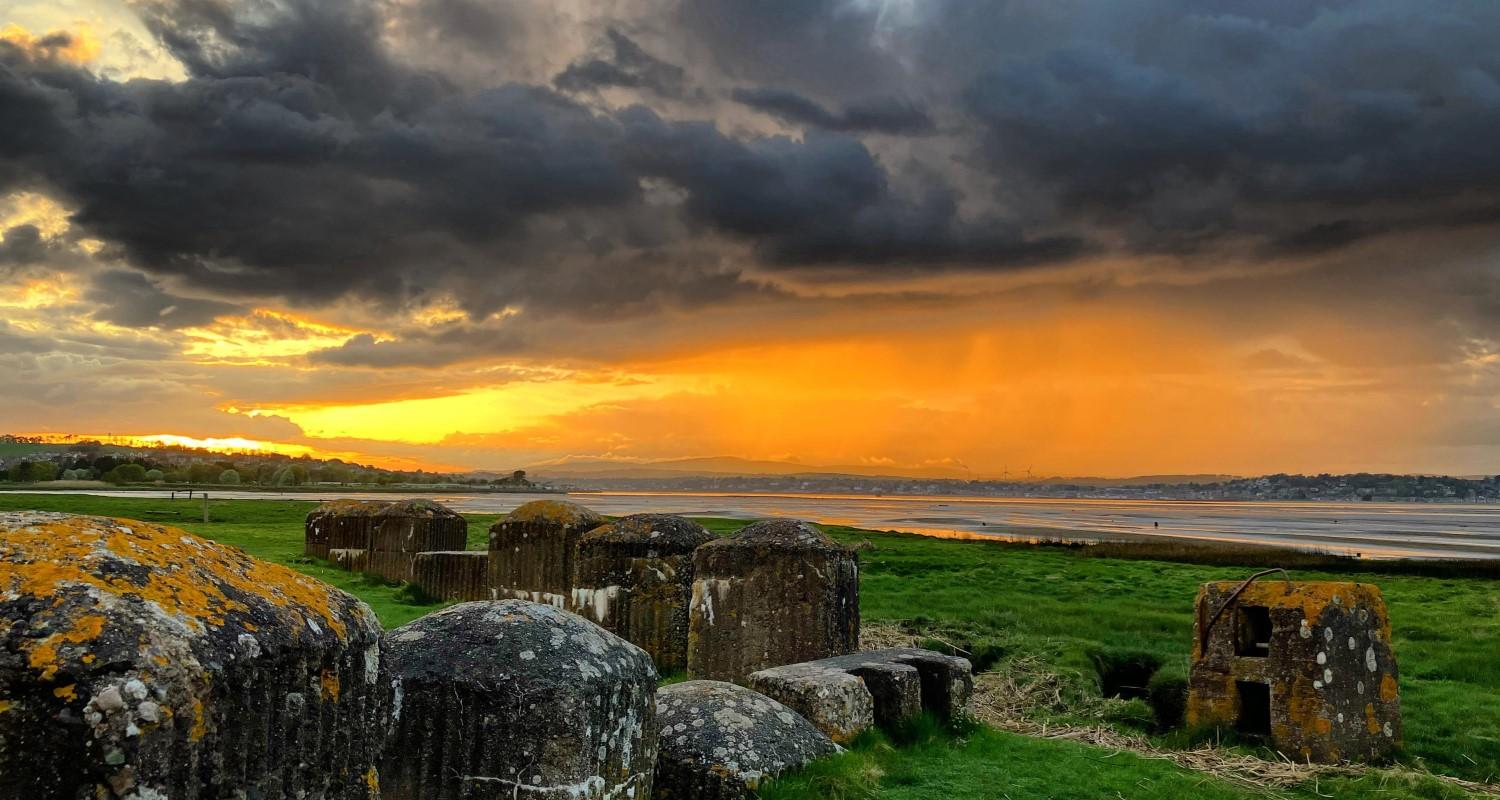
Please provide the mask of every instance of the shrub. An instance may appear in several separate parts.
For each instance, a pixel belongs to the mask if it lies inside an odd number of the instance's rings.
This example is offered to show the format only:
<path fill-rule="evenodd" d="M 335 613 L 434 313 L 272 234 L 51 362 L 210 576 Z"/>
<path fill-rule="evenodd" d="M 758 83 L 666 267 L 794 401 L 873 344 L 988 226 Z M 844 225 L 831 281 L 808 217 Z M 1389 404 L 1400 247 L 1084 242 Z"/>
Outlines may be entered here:
<path fill-rule="evenodd" d="M 1117 725 L 1143 731 L 1150 730 L 1153 724 L 1154 712 L 1146 700 L 1136 698 L 1134 699 L 1113 701 L 1108 704 L 1103 715 L 1107 722 Z"/>
<path fill-rule="evenodd" d="M 218 476 L 218 483 L 223 484 L 236 485 L 240 483 L 241 477 L 239 473 L 232 469 L 226 469 Z"/>
<path fill-rule="evenodd" d="M 1153 675 L 1147 686 L 1147 699 L 1151 706 L 1157 731 L 1165 731 L 1179 727 L 1184 723 L 1188 696 L 1189 686 L 1187 677 L 1175 669 L 1163 669 Z"/>
<path fill-rule="evenodd" d="M 145 472 L 145 480 L 152 482 L 160 482 L 165 480 L 165 475 L 161 469 L 152 469 Z"/>
<path fill-rule="evenodd" d="M 1106 697 L 1117 697 L 1127 699 L 1147 697 L 1149 681 L 1162 665 L 1162 659 L 1153 652 L 1128 649 L 1109 648 L 1091 650 L 1088 655 L 1098 675 L 1101 692 Z"/>
<path fill-rule="evenodd" d="M 20 461 L 8 467 L 7 476 L 10 481 L 20 483 L 47 481 L 55 480 L 57 476 L 57 466 L 51 462 L 45 461 Z"/>
<path fill-rule="evenodd" d="M 140 464 L 127 463 L 116 466 L 103 475 L 103 480 L 116 484 L 136 483 L 143 482 L 146 478 L 146 470 Z"/>

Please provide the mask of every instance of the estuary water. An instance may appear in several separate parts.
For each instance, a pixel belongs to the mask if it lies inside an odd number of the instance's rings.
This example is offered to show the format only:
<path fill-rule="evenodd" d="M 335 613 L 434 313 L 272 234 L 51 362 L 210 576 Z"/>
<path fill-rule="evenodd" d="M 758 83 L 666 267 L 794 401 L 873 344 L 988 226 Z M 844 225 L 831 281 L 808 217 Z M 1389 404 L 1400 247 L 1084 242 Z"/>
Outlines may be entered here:
<path fill-rule="evenodd" d="M 1084 541 L 1166 538 L 1274 545 L 1360 555 L 1369 558 L 1500 558 L 1500 505 L 1441 503 L 1246 502 L 776 494 L 585 492 L 568 496 L 607 516 L 651 512 L 750 519 L 784 517 L 881 530 L 892 530 L 949 538 L 991 538 Z M 409 496 L 428 496 L 462 512 L 503 513 L 529 500 L 561 497 L 556 494 L 494 493 L 444 493 L 425 495 L 415 491 Z M 212 498 L 321 500 L 338 498 L 391 499 L 389 493 L 210 491 Z M 91 495 L 168 497 L 169 491 L 85 491 Z"/>

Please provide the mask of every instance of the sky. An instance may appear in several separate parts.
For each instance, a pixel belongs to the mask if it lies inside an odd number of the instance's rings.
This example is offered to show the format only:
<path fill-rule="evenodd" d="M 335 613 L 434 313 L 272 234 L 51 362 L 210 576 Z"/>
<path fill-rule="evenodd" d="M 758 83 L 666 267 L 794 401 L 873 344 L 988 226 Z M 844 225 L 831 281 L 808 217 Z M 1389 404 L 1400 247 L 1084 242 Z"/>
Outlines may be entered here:
<path fill-rule="evenodd" d="M 1486 0 L 995 0 L 732 0 L 491 3 L 485 0 L 9 0 L 0 16 L 0 432 L 240 437 L 391 466 L 496 470 L 582 459 L 633 461 L 722 456 L 965 476 L 1386 471 L 1500 473 L 1500 5 Z"/>

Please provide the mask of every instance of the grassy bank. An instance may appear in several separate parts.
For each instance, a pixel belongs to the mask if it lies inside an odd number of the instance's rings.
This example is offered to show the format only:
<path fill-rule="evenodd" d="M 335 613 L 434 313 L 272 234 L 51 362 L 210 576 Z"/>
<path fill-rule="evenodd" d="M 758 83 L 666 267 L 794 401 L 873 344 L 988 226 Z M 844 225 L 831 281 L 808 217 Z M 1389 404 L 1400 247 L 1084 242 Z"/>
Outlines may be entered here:
<path fill-rule="evenodd" d="M 863 545 L 861 603 L 863 619 L 987 648 L 997 671 L 1044 671 L 1059 682 L 1058 696 L 1077 700 L 1035 711 L 1039 719 L 1060 724 L 1102 724 L 1140 733 L 1141 701 L 1101 701 L 1089 653 L 1114 647 L 1151 651 L 1173 668 L 1185 669 L 1190 645 L 1194 593 L 1202 581 L 1240 578 L 1267 561 L 1243 565 L 1186 563 L 1105 557 L 1080 549 L 950 541 L 834 527 L 829 532 L 846 543 Z M 1033 739 L 981 727 L 956 737 L 939 731 L 919 732 L 897 746 L 875 736 L 846 754 L 767 790 L 773 797 L 987 798 L 992 797 L 1250 797 L 1254 791 L 1164 762 L 1067 742 Z M 1361 573 L 1340 566 L 1336 574 L 1310 569 L 1294 569 L 1294 578 L 1370 581 L 1382 587 L 1391 611 L 1394 643 L 1401 666 L 1406 745 L 1401 764 L 1476 781 L 1494 781 L 1500 774 L 1500 597 L 1492 579 Z M 160 520 L 306 572 L 365 598 L 389 626 L 431 611 L 400 588 L 368 582 L 301 556 L 302 519 L 311 503 L 296 500 L 214 501 L 211 522 L 202 523 L 197 502 L 59 495 L 0 495 L 0 510 L 38 508 Z M 1450 788 L 1404 774 L 1377 773 L 1357 780 L 1343 778 L 1290 791 L 1304 796 L 1391 797 L 1456 796 Z M 470 515 L 470 547 L 481 547 L 493 516 Z M 742 524 L 731 520 L 704 520 L 712 529 L 724 533 Z"/>

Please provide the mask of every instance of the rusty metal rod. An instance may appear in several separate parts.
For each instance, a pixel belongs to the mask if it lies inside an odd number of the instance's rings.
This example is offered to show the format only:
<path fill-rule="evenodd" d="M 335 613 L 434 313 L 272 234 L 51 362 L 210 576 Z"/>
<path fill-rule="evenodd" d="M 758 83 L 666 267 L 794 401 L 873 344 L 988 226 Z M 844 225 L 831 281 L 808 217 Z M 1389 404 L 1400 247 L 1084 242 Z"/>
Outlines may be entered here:
<path fill-rule="evenodd" d="M 1201 628 L 1199 647 L 1199 656 L 1206 654 L 1209 635 L 1214 625 L 1226 609 L 1236 601 L 1240 594 L 1248 588 L 1257 579 L 1273 573 L 1280 572 L 1285 579 L 1290 590 L 1291 580 L 1289 574 L 1285 569 L 1277 567 L 1264 570 L 1251 575 L 1240 584 L 1218 608 Z"/>

